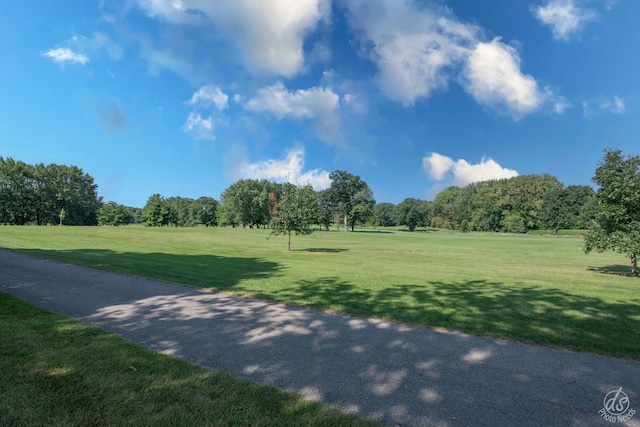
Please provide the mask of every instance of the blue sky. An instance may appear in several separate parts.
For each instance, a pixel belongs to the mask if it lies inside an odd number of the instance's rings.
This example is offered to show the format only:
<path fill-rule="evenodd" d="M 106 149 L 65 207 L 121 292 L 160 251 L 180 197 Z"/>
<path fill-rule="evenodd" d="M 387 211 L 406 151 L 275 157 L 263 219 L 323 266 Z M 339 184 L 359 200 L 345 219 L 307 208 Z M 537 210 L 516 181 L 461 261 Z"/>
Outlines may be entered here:
<path fill-rule="evenodd" d="M 398 203 L 407 197 L 430 199 L 442 188 L 481 180 L 527 174 L 553 174 L 566 184 L 588 185 L 605 147 L 615 147 L 627 154 L 640 154 L 640 55 L 636 54 L 640 33 L 640 2 L 632 0 L 488 0 L 476 3 L 465 0 L 215 0 L 106 0 L 66 2 L 10 0 L 0 10 L 0 44 L 3 57 L 0 73 L 0 155 L 31 163 L 76 165 L 94 177 L 104 200 L 142 208 L 150 195 L 218 198 L 224 189 L 241 177 L 312 184 L 317 190 L 329 186 L 328 173 L 340 169 L 359 175 L 370 185 L 378 202 Z"/>

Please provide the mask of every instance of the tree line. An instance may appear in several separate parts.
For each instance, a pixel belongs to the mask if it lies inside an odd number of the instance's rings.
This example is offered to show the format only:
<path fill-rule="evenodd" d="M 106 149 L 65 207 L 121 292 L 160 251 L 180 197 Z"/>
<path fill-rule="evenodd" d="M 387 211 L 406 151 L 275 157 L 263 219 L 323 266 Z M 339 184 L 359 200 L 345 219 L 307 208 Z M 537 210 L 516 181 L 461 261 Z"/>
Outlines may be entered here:
<path fill-rule="evenodd" d="M 463 231 L 489 231 L 523 233 L 534 229 L 584 229 L 595 216 L 597 205 L 595 193 L 590 186 L 565 186 L 555 177 L 548 175 L 527 175 L 506 179 L 474 183 L 463 187 L 451 186 L 440 192 L 432 202 L 409 197 L 398 204 L 376 203 L 369 185 L 357 175 L 338 170 L 330 173 L 331 187 L 321 191 L 313 191 L 312 223 L 327 229 L 333 224 L 345 230 L 359 226 L 405 226 L 411 231 L 423 227 L 444 228 Z M 271 227 L 275 218 L 275 207 L 292 189 L 286 185 L 265 180 L 241 179 L 223 190 L 219 200 L 205 196 L 194 199 L 182 197 L 165 197 L 159 194 L 152 195 L 142 209 L 124 206 L 112 201 L 104 204 L 97 194 L 97 187 L 92 177 L 77 167 L 52 164 L 29 165 L 12 159 L 0 157 L 0 222 L 7 224 L 57 224 L 61 222 L 68 225 L 122 225 L 138 223 L 148 226 L 165 226 L 188 227 L 194 226 Z"/>
<path fill-rule="evenodd" d="M 48 224 L 93 225 L 98 225 L 98 212 L 102 206 L 102 202 L 97 193 L 97 186 L 91 176 L 85 173 L 79 167 L 53 164 L 46 165 L 42 164 L 31 165 L 11 158 L 4 158 L 0 156 L 0 223 L 21 225 L 30 224 L 44 225 Z"/>
<path fill-rule="evenodd" d="M 478 182 L 462 187 L 451 186 L 440 192 L 432 202 L 411 198 L 406 199 L 399 204 L 381 203 L 375 206 L 375 216 L 379 225 L 386 226 L 405 225 L 412 231 L 419 227 L 445 228 L 464 232 L 473 231 L 483 231 L 524 233 L 530 230 L 543 229 L 553 230 L 557 233 L 561 229 L 586 229 L 594 216 L 596 208 L 595 191 L 589 186 L 566 186 L 551 175 L 526 175 L 506 179 Z"/>

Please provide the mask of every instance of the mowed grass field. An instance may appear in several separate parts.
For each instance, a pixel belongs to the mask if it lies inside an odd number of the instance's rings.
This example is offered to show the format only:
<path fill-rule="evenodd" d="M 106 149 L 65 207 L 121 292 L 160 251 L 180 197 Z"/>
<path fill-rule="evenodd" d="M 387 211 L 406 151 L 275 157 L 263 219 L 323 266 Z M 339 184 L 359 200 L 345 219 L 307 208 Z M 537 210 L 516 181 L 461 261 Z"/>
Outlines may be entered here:
<path fill-rule="evenodd" d="M 286 252 L 286 237 L 269 237 L 269 230 L 227 228 L 60 227 L 0 227 L 0 246 L 39 256 L 111 270 L 155 278 L 218 291 L 229 292 L 315 308 L 472 333 L 640 360 L 640 279 L 624 276 L 629 269 L 627 257 L 614 253 L 584 255 L 581 238 L 526 235 L 466 234 L 444 231 L 416 231 L 359 230 L 355 232 L 319 231 L 310 236 L 292 236 L 292 252 Z"/>

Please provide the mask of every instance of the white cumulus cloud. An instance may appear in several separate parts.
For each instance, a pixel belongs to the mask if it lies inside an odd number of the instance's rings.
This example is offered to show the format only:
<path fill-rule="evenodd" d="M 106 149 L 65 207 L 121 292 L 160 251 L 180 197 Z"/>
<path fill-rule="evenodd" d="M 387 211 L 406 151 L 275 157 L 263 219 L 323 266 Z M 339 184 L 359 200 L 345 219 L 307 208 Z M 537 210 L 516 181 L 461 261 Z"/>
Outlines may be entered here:
<path fill-rule="evenodd" d="M 68 48 L 57 48 L 55 49 L 51 49 L 43 53 L 43 56 L 51 58 L 55 62 L 62 64 L 69 62 L 83 65 L 90 61 L 88 57 L 82 54 L 74 52 L 74 51 Z"/>
<path fill-rule="evenodd" d="M 430 156 L 423 158 L 423 167 L 432 179 L 439 181 L 443 179 L 446 174 L 450 171 L 454 164 L 454 161 L 450 157 L 442 155 L 438 153 L 433 152 Z"/>
<path fill-rule="evenodd" d="M 137 4 L 151 17 L 164 19 L 170 23 L 201 26 L 213 24 L 236 43 L 239 48 L 239 53 L 246 67 L 253 73 L 277 75 L 291 77 L 299 73 L 304 67 L 304 53 L 303 44 L 306 35 L 314 29 L 320 22 L 329 18 L 331 9 L 331 0 L 220 0 L 212 1 L 192 0 L 137 0 Z"/>
<path fill-rule="evenodd" d="M 381 88 L 389 98 L 399 101 L 406 105 L 411 105 L 421 98 L 429 97 L 436 90 L 446 88 L 451 75 L 451 67 L 456 65 L 464 59 L 466 52 L 477 38 L 478 27 L 458 22 L 445 8 L 432 8 L 420 7 L 412 0 L 401 0 L 394 2 L 382 0 L 354 0 L 347 3 L 351 24 L 368 44 L 372 44 L 371 58 L 379 69 L 378 80 Z"/>
<path fill-rule="evenodd" d="M 480 163 L 472 164 L 463 159 L 455 161 L 449 157 L 433 152 L 429 156 L 423 157 L 423 168 L 428 175 L 433 179 L 437 181 L 443 181 L 450 172 L 453 179 L 453 185 L 462 187 L 471 183 L 490 180 L 508 178 L 519 176 L 516 170 L 505 168 L 500 165 L 491 158 L 482 158 Z"/>
<path fill-rule="evenodd" d="M 502 42 L 497 38 L 488 43 L 478 43 L 469 56 L 461 76 L 463 87 L 475 98 L 477 102 L 494 110 L 510 115 L 517 120 L 538 110 L 547 102 L 558 98 L 549 88 L 541 89 L 533 76 L 522 74 L 519 54 L 514 48 Z M 565 110 L 559 110 L 560 101 L 555 101 L 555 111 L 559 113 Z"/>
<path fill-rule="evenodd" d="M 279 119 L 288 118 L 295 118 L 312 119 L 316 125 L 320 138 L 329 143 L 341 143 L 340 119 L 337 113 L 340 97 L 329 88 L 321 87 L 315 87 L 308 89 L 301 89 L 294 91 L 289 91 L 281 81 L 259 90 L 256 96 L 247 101 L 244 106 L 249 111 L 270 113 Z"/>
<path fill-rule="evenodd" d="M 305 154 L 305 150 L 301 147 L 296 147 L 288 150 L 284 159 L 271 159 L 254 163 L 243 161 L 237 167 L 236 175 L 241 178 L 250 179 L 261 179 L 272 180 L 278 182 L 289 182 L 298 185 L 302 185 L 311 184 L 316 191 L 328 188 L 331 184 L 329 176 L 329 172 L 321 169 L 315 169 L 304 172 Z"/>
<path fill-rule="evenodd" d="M 361 47 L 370 57 L 378 69 L 377 80 L 382 90 L 390 99 L 409 105 L 429 97 L 437 91 L 446 90 L 451 81 L 460 83 L 479 103 L 500 113 L 511 116 L 516 120 L 540 110 L 545 104 L 552 104 L 554 112 L 561 114 L 567 106 L 566 102 L 549 88 L 541 88 L 534 77 L 522 72 L 520 56 L 514 48 L 502 42 L 499 37 L 485 42 L 485 31 L 478 25 L 462 22 L 447 8 L 431 4 L 421 4 L 414 0 L 400 0 L 393 2 L 382 0 L 353 0 L 345 4 L 350 23 L 358 32 L 363 42 Z"/>
<path fill-rule="evenodd" d="M 597 14 L 594 10 L 577 6 L 576 0 L 549 0 L 545 6 L 541 5 L 532 8 L 532 12 L 537 19 L 544 24 L 550 26 L 555 39 L 569 41 L 572 35 L 579 33 L 584 27 L 588 23 L 596 18 Z"/>

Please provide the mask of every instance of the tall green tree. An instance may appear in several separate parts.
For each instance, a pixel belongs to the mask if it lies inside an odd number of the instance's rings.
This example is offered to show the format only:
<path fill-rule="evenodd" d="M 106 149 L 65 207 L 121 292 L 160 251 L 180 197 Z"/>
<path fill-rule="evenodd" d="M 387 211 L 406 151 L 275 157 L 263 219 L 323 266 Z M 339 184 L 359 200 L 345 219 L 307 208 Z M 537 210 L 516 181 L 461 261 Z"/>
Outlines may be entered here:
<path fill-rule="evenodd" d="M 544 229 L 550 229 L 555 231 L 557 237 L 560 229 L 566 229 L 571 228 L 572 220 L 570 210 L 567 201 L 567 192 L 565 189 L 555 188 L 547 192 L 543 199 L 543 207 L 540 214 L 540 227 Z"/>
<path fill-rule="evenodd" d="M 584 238 L 584 250 L 587 254 L 593 250 L 600 252 L 607 250 L 612 250 L 625 254 L 630 257 L 631 271 L 632 276 L 638 277 L 637 256 L 640 251 L 640 156 L 623 156 L 621 150 L 609 149 L 605 151 L 604 158 L 597 168 L 593 180 L 599 187 L 596 193 L 598 204 L 596 216 Z"/>
<path fill-rule="evenodd" d="M 99 225 L 108 225 L 115 226 L 126 225 L 132 223 L 134 219 L 133 214 L 130 209 L 123 205 L 117 204 L 116 202 L 110 201 L 102 206 L 99 211 L 98 218 Z"/>
<path fill-rule="evenodd" d="M 242 179 L 229 186 L 221 195 L 221 203 L 224 222 L 232 225 L 239 224 L 252 228 L 255 226 L 266 225 L 270 219 L 270 204 L 269 193 L 273 193 L 277 195 L 281 194 L 281 184 L 272 183 L 266 180 Z"/>
<path fill-rule="evenodd" d="M 148 200 L 142 210 L 142 222 L 145 226 L 154 227 L 169 225 L 170 210 L 165 198 L 159 194 L 153 194 Z"/>
<path fill-rule="evenodd" d="M 400 225 L 406 225 L 412 233 L 418 227 L 426 227 L 428 224 L 428 206 L 427 202 L 413 198 L 407 198 L 397 205 L 396 204 L 394 214 L 396 223 Z"/>
<path fill-rule="evenodd" d="M 359 176 L 351 174 L 345 171 L 337 170 L 329 174 L 331 181 L 330 191 L 332 203 L 335 209 L 343 219 L 344 231 L 347 231 L 350 217 L 352 221 L 352 231 L 357 220 L 368 214 L 375 204 L 372 193 L 367 184 Z"/>
<path fill-rule="evenodd" d="M 373 216 L 373 210 L 376 203 L 371 189 L 365 184 L 362 189 L 356 193 L 353 198 L 353 204 L 349 214 L 349 221 L 351 225 L 351 231 L 354 231 L 356 224 L 366 224 L 369 219 Z"/>
<path fill-rule="evenodd" d="M 284 184 L 282 194 L 277 202 L 277 206 L 273 211 L 274 216 L 271 221 L 271 235 L 286 235 L 288 239 L 287 244 L 288 251 L 290 251 L 291 243 L 291 234 L 302 235 L 311 234 L 313 231 L 311 227 L 317 220 L 317 208 L 315 192 L 311 186 L 298 187 L 289 183 Z"/>
<path fill-rule="evenodd" d="M 317 218 L 318 224 L 323 226 L 327 232 L 333 220 L 335 213 L 335 208 L 333 204 L 332 197 L 330 189 L 326 189 L 316 193 L 317 211 Z"/>
<path fill-rule="evenodd" d="M 191 205 L 191 214 L 194 219 L 196 224 L 204 225 L 205 227 L 216 226 L 218 225 L 217 215 L 218 201 L 210 197 L 202 196 L 195 200 Z"/>
<path fill-rule="evenodd" d="M 374 214 L 376 221 L 379 226 L 386 227 L 395 226 L 396 222 L 394 212 L 395 205 L 392 203 L 385 202 L 379 203 L 374 207 Z"/>

